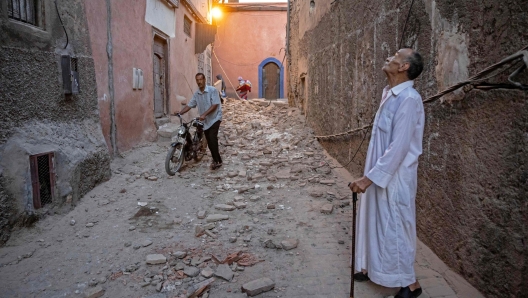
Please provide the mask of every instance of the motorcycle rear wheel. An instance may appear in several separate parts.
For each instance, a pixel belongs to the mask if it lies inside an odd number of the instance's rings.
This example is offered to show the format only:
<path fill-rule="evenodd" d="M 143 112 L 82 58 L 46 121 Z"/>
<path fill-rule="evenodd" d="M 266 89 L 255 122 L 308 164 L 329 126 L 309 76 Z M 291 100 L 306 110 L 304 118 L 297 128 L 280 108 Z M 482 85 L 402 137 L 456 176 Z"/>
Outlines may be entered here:
<path fill-rule="evenodd" d="M 195 162 L 199 162 L 203 157 L 206 153 L 207 147 L 207 141 L 204 135 L 200 141 L 201 145 L 201 150 L 197 150 L 194 155 L 194 158 Z"/>
<path fill-rule="evenodd" d="M 179 142 L 172 146 L 170 147 L 166 157 L 165 166 L 166 171 L 168 175 L 173 176 L 178 172 L 179 172 L 183 164 L 185 155 L 186 154 L 184 145 L 180 142 Z"/>

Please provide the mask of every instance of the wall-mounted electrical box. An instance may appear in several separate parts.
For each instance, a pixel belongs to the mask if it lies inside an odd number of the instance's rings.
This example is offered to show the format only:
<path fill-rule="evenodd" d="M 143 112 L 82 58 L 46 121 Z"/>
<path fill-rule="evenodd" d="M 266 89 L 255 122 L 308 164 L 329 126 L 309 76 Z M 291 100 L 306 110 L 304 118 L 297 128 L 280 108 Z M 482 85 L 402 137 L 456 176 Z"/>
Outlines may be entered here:
<path fill-rule="evenodd" d="M 64 94 L 79 94 L 80 90 L 79 82 L 78 65 L 78 59 L 69 55 L 62 55 L 61 58 L 62 77 L 63 81 L 63 86 Z"/>
<path fill-rule="evenodd" d="M 134 90 L 138 89 L 139 90 L 143 89 L 143 81 L 144 81 L 143 77 L 143 73 L 142 69 L 137 68 L 133 68 L 133 88 Z"/>

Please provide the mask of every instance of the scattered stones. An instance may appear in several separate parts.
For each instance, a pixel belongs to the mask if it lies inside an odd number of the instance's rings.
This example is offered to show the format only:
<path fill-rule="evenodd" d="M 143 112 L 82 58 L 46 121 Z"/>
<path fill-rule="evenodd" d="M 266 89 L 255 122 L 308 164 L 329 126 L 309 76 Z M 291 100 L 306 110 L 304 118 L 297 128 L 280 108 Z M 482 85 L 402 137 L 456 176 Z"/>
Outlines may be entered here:
<path fill-rule="evenodd" d="M 89 288 L 84 291 L 84 297 L 87 298 L 96 298 L 101 297 L 104 295 L 105 291 L 101 286 L 94 286 L 96 287 Z"/>
<path fill-rule="evenodd" d="M 130 226 L 129 229 L 129 231 L 132 231 L 136 229 L 136 227 L 134 226 Z"/>
<path fill-rule="evenodd" d="M 230 237 L 229 240 L 230 243 L 235 243 L 237 241 L 237 237 Z"/>
<path fill-rule="evenodd" d="M 205 229 L 202 226 L 198 225 L 195 228 L 195 237 L 199 237 L 203 235 L 205 233 Z"/>
<path fill-rule="evenodd" d="M 182 251 L 176 251 L 178 252 L 174 252 L 173 254 L 176 258 L 181 259 L 186 258 L 184 257 L 188 254 L 186 252 Z"/>
<path fill-rule="evenodd" d="M 86 227 L 93 227 L 94 225 L 94 223 L 90 223 L 86 224 Z"/>
<path fill-rule="evenodd" d="M 343 240 L 338 240 L 338 244 L 345 244 L 345 241 Z"/>
<path fill-rule="evenodd" d="M 210 230 L 215 228 L 216 224 L 214 223 L 208 223 L 206 224 L 202 227 L 206 230 Z"/>
<path fill-rule="evenodd" d="M 216 271 L 214 274 L 215 276 L 223 279 L 229 281 L 231 281 L 234 275 L 228 264 L 222 264 L 218 266 Z"/>
<path fill-rule="evenodd" d="M 131 242 L 125 242 L 124 245 L 126 247 L 130 247 L 132 245 Z"/>
<path fill-rule="evenodd" d="M 325 184 L 330 185 L 335 184 L 335 180 L 320 180 L 319 183 L 321 184 Z"/>
<path fill-rule="evenodd" d="M 198 219 L 204 219 L 206 217 L 207 213 L 207 211 L 203 210 L 199 210 L 201 211 L 198 211 L 197 215 Z"/>
<path fill-rule="evenodd" d="M 321 208 L 321 213 L 326 214 L 331 214 L 333 210 L 333 205 L 331 204 L 324 204 Z"/>
<path fill-rule="evenodd" d="M 166 262 L 166 258 L 164 255 L 160 254 L 151 254 L 146 256 L 146 263 L 150 265 L 161 264 L 165 263 Z"/>
<path fill-rule="evenodd" d="M 244 170 L 240 170 L 238 174 L 239 177 L 245 177 L 247 176 L 247 172 Z"/>
<path fill-rule="evenodd" d="M 212 277 L 214 273 L 214 271 L 209 267 L 205 267 L 207 268 L 202 269 L 201 274 L 203 277 L 208 278 Z"/>
<path fill-rule="evenodd" d="M 238 209 L 242 209 L 246 208 L 247 204 L 243 202 L 234 202 L 234 206 Z"/>
<path fill-rule="evenodd" d="M 205 234 L 212 238 L 217 239 L 218 237 L 218 236 L 211 232 L 212 231 L 206 230 L 205 229 Z"/>
<path fill-rule="evenodd" d="M 236 209 L 236 207 L 231 205 L 223 204 L 218 204 L 214 206 L 215 209 L 225 211 L 232 211 Z"/>
<path fill-rule="evenodd" d="M 208 216 L 207 215 L 206 222 L 214 222 L 224 220 L 228 220 L 229 218 L 229 216 L 228 215 L 218 214 L 212 214 Z"/>
<path fill-rule="evenodd" d="M 200 269 L 199 269 L 195 267 L 185 267 L 184 272 L 184 274 L 190 277 L 194 277 L 198 276 L 199 273 L 200 275 Z"/>
<path fill-rule="evenodd" d="M 235 201 L 233 202 L 241 202 L 245 200 L 243 196 L 235 196 L 233 200 Z"/>
<path fill-rule="evenodd" d="M 267 207 L 267 209 L 275 209 L 275 204 L 269 204 L 265 207 Z"/>
<path fill-rule="evenodd" d="M 158 179 L 158 177 L 154 176 L 149 176 L 147 179 L 150 181 L 157 181 Z"/>
<path fill-rule="evenodd" d="M 261 199 L 261 197 L 257 195 L 252 195 L 251 197 L 250 195 L 249 201 L 254 202 L 255 202 Z"/>
<path fill-rule="evenodd" d="M 150 246 L 153 242 L 151 240 L 147 239 L 148 240 L 145 240 L 140 244 L 144 247 Z"/>
<path fill-rule="evenodd" d="M 70 222 L 70 225 L 73 226 L 77 223 L 76 222 L 73 218 Z"/>
<path fill-rule="evenodd" d="M 239 175 L 238 174 L 237 172 L 228 172 L 227 175 L 229 178 L 233 178 Z"/>
<path fill-rule="evenodd" d="M 298 246 L 299 240 L 297 239 L 286 239 L 288 240 L 283 240 L 281 243 L 283 249 L 286 250 L 290 250 L 296 248 Z"/>
<path fill-rule="evenodd" d="M 275 283 L 270 279 L 266 277 L 265 277 L 243 284 L 242 287 L 242 292 L 247 294 L 249 296 L 255 296 L 264 292 L 270 291 L 271 290 L 275 287 Z"/>
<path fill-rule="evenodd" d="M 323 196 L 323 192 L 319 190 L 310 190 L 309 193 L 309 195 L 315 198 L 321 197 Z"/>

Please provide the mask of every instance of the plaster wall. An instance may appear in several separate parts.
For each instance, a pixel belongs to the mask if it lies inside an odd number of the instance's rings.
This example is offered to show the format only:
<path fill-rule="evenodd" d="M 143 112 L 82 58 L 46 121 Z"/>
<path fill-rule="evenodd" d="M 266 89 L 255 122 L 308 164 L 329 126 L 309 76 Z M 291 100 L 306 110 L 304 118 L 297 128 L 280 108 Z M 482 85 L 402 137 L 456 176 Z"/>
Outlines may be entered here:
<path fill-rule="evenodd" d="M 163 9 L 149 11 L 149 18 L 159 18 L 168 13 L 172 13 L 174 18 L 168 18 L 176 23 L 172 32 L 169 25 L 158 29 L 144 20 L 148 9 L 146 0 L 136 1 L 132 4 L 125 0 L 108 0 L 111 10 L 111 17 L 110 21 L 112 41 L 113 84 L 109 83 L 108 68 L 110 61 L 107 53 L 108 29 L 107 1 L 103 0 L 85 1 L 95 63 L 101 123 L 108 146 L 112 150 L 111 129 L 112 121 L 115 121 L 117 152 L 124 152 L 145 141 L 153 141 L 157 138 L 154 111 L 153 41 L 156 33 L 166 38 L 168 50 L 167 81 L 167 112 L 173 113 L 181 109 L 181 103 L 189 100 L 196 85 L 194 78 L 198 68 L 194 48 L 195 20 L 182 3 L 178 8 L 170 8 L 162 1 L 156 0 L 156 6 L 164 5 Z M 133 90 L 133 68 L 143 69 L 144 83 L 142 90 Z M 191 36 L 186 35 L 183 31 L 185 13 L 193 22 Z M 109 89 L 111 85 L 114 90 L 115 120 L 112 120 L 110 107 L 111 101 Z"/>
<path fill-rule="evenodd" d="M 233 88 L 237 87 L 238 83 L 237 79 L 240 75 L 245 79 L 249 79 L 252 84 L 252 92 L 248 94 L 248 98 L 258 98 L 259 92 L 259 79 L 258 68 L 260 63 L 266 59 L 271 57 L 283 62 L 284 72 L 286 74 L 285 48 L 287 15 L 287 11 L 236 11 L 223 13 L 222 18 L 217 21 L 218 29 L 213 48 L 216 55 L 212 57 L 213 75 L 222 74 L 227 87 L 226 92 L 229 97 L 237 98 L 236 93 Z M 286 95 L 288 80 L 285 74 L 284 79 L 284 94 Z M 233 87 L 229 82 L 228 77 L 232 81 Z"/>
<path fill-rule="evenodd" d="M 45 14 L 45 26 L 38 27 L 14 21 L 8 17 L 6 0 L 0 4 L 0 87 L 0 188 L 0 245 L 7 240 L 13 226 L 30 224 L 34 220 L 48 212 L 59 212 L 72 206 L 89 190 L 110 176 L 110 162 L 99 122 L 96 92 L 94 63 L 91 54 L 83 3 L 81 0 L 67 1 L 57 1 L 56 9 L 53 1 L 43 1 Z M 52 203 L 39 210 L 34 210 L 29 156 L 48 152 L 55 152 L 55 172 L 56 185 Z M 78 69 L 81 94 L 64 96 L 62 82 L 61 55 L 70 55 L 78 58 Z M 58 9 L 65 29 L 64 30 L 55 10 Z"/>
<path fill-rule="evenodd" d="M 503 90 L 482 91 L 465 89 L 425 105 L 426 121 L 423 149 L 419 167 L 417 206 L 418 236 L 447 264 L 489 297 L 523 297 L 528 291 L 528 235 L 527 170 L 525 165 L 528 160 L 526 131 L 528 127 L 528 96 L 525 91 Z M 378 1 L 336 1 L 327 9 L 329 1 L 314 1 L 327 12 L 319 18 L 310 16 L 309 1 L 293 0 L 291 10 L 289 92 L 289 104 L 304 108 L 308 122 L 317 135 L 335 134 L 369 124 L 379 105 L 382 89 L 387 83 L 381 68 L 385 59 L 398 49 L 410 3 L 390 0 Z M 417 49 L 425 58 L 425 71 L 415 82 L 416 89 L 426 98 L 512 54 L 528 44 L 527 21 L 523 7 L 528 7 L 528 1 L 445 1 L 422 0 L 414 2 L 402 43 Z M 362 175 L 369 134 L 361 145 L 364 132 L 322 142 L 324 147 L 343 164 L 347 164 L 359 147 L 359 154 L 346 168 L 357 176 Z M 301 99 L 300 85 L 302 75 L 306 81 L 306 97 Z M 502 75 L 489 81 L 495 83 L 507 82 L 507 76 Z M 525 71 L 519 79 L 526 83 L 528 76 Z"/>

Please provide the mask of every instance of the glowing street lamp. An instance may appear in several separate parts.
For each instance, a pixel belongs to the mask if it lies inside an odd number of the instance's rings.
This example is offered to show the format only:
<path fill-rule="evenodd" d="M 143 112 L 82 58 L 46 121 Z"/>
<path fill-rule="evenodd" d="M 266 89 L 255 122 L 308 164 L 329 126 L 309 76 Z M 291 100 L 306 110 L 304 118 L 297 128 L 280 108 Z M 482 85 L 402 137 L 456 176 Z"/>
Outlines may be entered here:
<path fill-rule="evenodd" d="M 214 7 L 211 12 L 212 12 L 212 17 L 216 19 L 217 19 L 221 18 L 222 14 L 222 12 L 220 8 L 216 7 Z"/>

